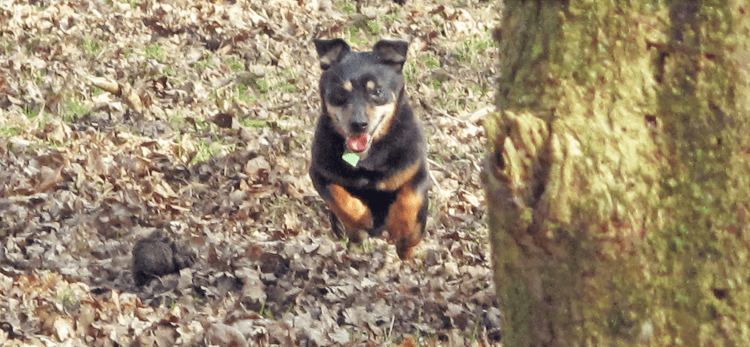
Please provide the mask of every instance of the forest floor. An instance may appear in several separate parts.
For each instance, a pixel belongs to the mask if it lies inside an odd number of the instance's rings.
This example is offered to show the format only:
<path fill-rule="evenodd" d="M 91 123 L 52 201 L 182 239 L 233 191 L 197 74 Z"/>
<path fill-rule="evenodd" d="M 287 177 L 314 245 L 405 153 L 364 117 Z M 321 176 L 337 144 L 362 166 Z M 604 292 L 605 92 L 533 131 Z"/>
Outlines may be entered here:
<path fill-rule="evenodd" d="M 0 346 L 299 346 L 431 346 L 500 345 L 500 314 L 496 306 L 480 173 L 486 142 L 483 119 L 494 107 L 498 51 L 490 33 L 500 19 L 501 5 L 494 1 L 410 1 L 401 6 L 389 1 L 289 0 L 247 1 L 5 0 L 0 5 Z M 377 237 L 356 246 L 332 236 L 325 205 L 313 188 L 307 173 L 313 128 L 320 111 L 318 80 L 321 73 L 313 38 L 345 38 L 355 50 L 369 50 L 381 37 L 411 41 L 404 72 L 409 100 L 426 128 L 432 184 L 427 232 L 412 261 L 399 261 L 394 246 Z M 133 244 L 157 230 L 196 254 L 194 265 L 138 288 L 134 283 L 131 270 Z"/>

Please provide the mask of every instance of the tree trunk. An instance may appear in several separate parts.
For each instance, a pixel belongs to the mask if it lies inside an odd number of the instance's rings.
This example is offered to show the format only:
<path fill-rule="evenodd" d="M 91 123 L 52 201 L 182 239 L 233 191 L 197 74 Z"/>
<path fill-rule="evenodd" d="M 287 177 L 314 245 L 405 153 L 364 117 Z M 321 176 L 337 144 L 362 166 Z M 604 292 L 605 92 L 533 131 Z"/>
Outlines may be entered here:
<path fill-rule="evenodd" d="M 666 1 L 644 0 L 620 1 L 507 1 L 502 27 L 496 31 L 502 55 L 498 112 L 488 119 L 489 152 L 484 175 L 487 192 L 496 283 L 503 315 L 504 346 L 745 346 L 750 340 L 750 135 L 750 5 L 743 1 Z"/>

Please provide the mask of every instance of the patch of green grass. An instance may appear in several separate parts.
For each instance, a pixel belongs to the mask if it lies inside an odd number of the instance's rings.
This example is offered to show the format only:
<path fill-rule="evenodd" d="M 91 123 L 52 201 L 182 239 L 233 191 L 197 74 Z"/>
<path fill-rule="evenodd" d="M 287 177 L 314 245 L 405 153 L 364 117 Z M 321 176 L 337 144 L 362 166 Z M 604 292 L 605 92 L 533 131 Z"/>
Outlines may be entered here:
<path fill-rule="evenodd" d="M 41 110 L 38 106 L 34 106 L 27 104 L 23 106 L 23 113 L 27 118 L 28 119 L 33 119 L 37 117 L 40 114 Z"/>
<path fill-rule="evenodd" d="M 248 91 L 250 90 L 249 86 L 243 84 L 239 84 L 235 86 L 234 91 L 236 99 L 246 103 L 251 103 L 257 101 L 257 97 L 253 94 Z"/>
<path fill-rule="evenodd" d="M 276 200 L 269 204 L 268 213 L 268 217 L 271 222 L 275 225 L 283 225 L 284 223 L 285 214 L 289 212 L 289 205 L 290 201 L 287 195 L 279 195 Z"/>
<path fill-rule="evenodd" d="M 478 336 L 480 324 L 480 320 L 479 319 L 475 319 L 474 325 L 471 333 L 469 337 L 469 344 L 472 345 L 478 340 Z"/>
<path fill-rule="evenodd" d="M 423 62 L 427 68 L 433 69 L 441 66 L 439 59 L 434 55 L 432 54 L 427 54 L 425 58 L 423 58 Z"/>
<path fill-rule="evenodd" d="M 212 66 L 211 60 L 207 58 L 209 57 L 203 57 L 197 62 L 195 64 L 196 69 L 201 70 L 203 70 L 207 68 L 208 67 Z"/>
<path fill-rule="evenodd" d="M 298 89 L 296 84 L 291 83 L 287 82 L 285 82 L 278 84 L 277 87 L 280 92 L 291 93 L 296 93 Z"/>
<path fill-rule="evenodd" d="M 3 40 L 1 44 L 0 42 L 0 54 L 1 54 L 5 55 L 10 53 L 12 50 L 14 46 L 9 42 L 5 40 Z"/>
<path fill-rule="evenodd" d="M 443 83 L 441 80 L 437 79 L 432 79 L 430 82 L 431 85 L 433 89 L 438 90 L 442 87 Z"/>
<path fill-rule="evenodd" d="M 21 72 L 21 78 L 24 80 L 31 80 L 38 84 L 44 83 L 43 82 L 43 78 L 46 74 L 42 71 L 38 70 L 26 70 Z"/>
<path fill-rule="evenodd" d="M 90 109 L 83 104 L 77 100 L 71 99 L 65 104 L 61 114 L 64 120 L 69 123 L 76 121 L 78 117 L 84 116 L 90 112 Z"/>
<path fill-rule="evenodd" d="M 267 81 L 264 79 L 259 79 L 257 80 L 256 81 L 256 85 L 259 92 L 264 93 L 268 92 L 271 88 L 271 86 L 268 81 Z"/>
<path fill-rule="evenodd" d="M 64 308 L 71 308 L 75 307 L 78 303 L 79 301 L 77 297 L 76 299 L 74 292 L 71 290 L 73 289 L 69 289 L 64 292 L 59 294 L 56 296 L 56 300 L 61 303 Z"/>
<path fill-rule="evenodd" d="M 161 75 L 166 76 L 175 76 L 176 74 L 174 70 L 171 66 L 168 65 L 164 67 L 161 72 Z"/>
<path fill-rule="evenodd" d="M 356 26 L 353 25 L 345 29 L 345 35 L 347 36 L 347 40 L 350 41 L 356 38 L 359 32 L 359 28 Z"/>
<path fill-rule="evenodd" d="M 283 70 L 282 75 L 289 79 L 295 80 L 298 78 L 299 74 L 299 72 L 289 67 L 288 67 Z"/>
<path fill-rule="evenodd" d="M 287 68 L 281 73 L 282 81 L 277 84 L 276 87 L 280 92 L 293 93 L 298 92 L 298 88 L 297 83 L 299 73 L 295 69 Z"/>
<path fill-rule="evenodd" d="M 102 45 L 100 40 L 96 39 L 87 38 L 83 38 L 80 44 L 80 48 L 85 52 L 95 56 L 99 54 L 100 53 L 102 49 Z"/>
<path fill-rule="evenodd" d="M 210 126 L 210 123 L 202 119 L 189 117 L 192 119 L 193 126 L 196 132 L 202 132 L 208 130 Z"/>
<path fill-rule="evenodd" d="M 245 66 L 244 62 L 240 59 L 236 57 L 231 57 L 226 63 L 226 64 L 232 71 L 237 72 L 245 71 Z"/>
<path fill-rule="evenodd" d="M 366 24 L 369 30 L 370 34 L 375 35 L 379 35 L 382 29 L 381 28 L 379 24 L 375 21 L 368 21 L 367 24 Z"/>
<path fill-rule="evenodd" d="M 4 127 L 0 127 L 0 138 L 2 138 L 14 136 L 22 133 L 23 132 L 19 129 L 14 127 L 6 126 L 2 126 Z"/>
<path fill-rule="evenodd" d="M 137 4 L 135 0 L 120 0 L 120 2 L 125 4 L 129 4 L 131 8 L 135 8 Z"/>
<path fill-rule="evenodd" d="M 344 1 L 339 7 L 343 12 L 350 15 L 356 13 L 357 11 L 356 5 L 353 2 L 349 1 Z"/>
<path fill-rule="evenodd" d="M 265 306 L 266 302 L 263 302 L 258 314 L 259 315 L 268 319 L 273 319 L 273 313 L 270 311 L 272 310 L 267 310 Z"/>
<path fill-rule="evenodd" d="M 481 84 L 473 84 L 472 87 L 472 91 L 475 95 L 479 95 L 483 97 L 489 92 L 489 87 L 488 89 L 487 85 Z"/>
<path fill-rule="evenodd" d="M 122 49 L 120 54 L 121 54 L 123 58 L 128 59 L 132 56 L 133 52 L 133 49 L 129 47 L 126 47 Z"/>
<path fill-rule="evenodd" d="M 388 25 L 394 23 L 401 16 L 399 8 L 395 8 L 392 12 L 390 12 L 383 16 L 384 22 Z"/>
<path fill-rule="evenodd" d="M 350 42 L 357 45 L 361 45 L 369 43 L 369 38 L 361 36 L 365 36 L 360 34 L 361 30 L 358 26 L 353 25 L 345 30 L 346 41 Z"/>
<path fill-rule="evenodd" d="M 176 112 L 172 114 L 165 112 L 164 116 L 168 119 L 170 124 L 171 124 L 172 128 L 176 133 L 180 133 L 180 125 L 185 122 L 185 118 L 180 112 Z"/>
<path fill-rule="evenodd" d="M 240 120 L 240 124 L 245 127 L 250 128 L 256 129 L 263 128 L 268 128 L 270 127 L 267 121 L 249 118 L 245 118 L 245 119 Z"/>
<path fill-rule="evenodd" d="M 457 60 L 462 63 L 475 64 L 477 57 L 483 55 L 488 48 L 492 47 L 496 47 L 496 43 L 492 39 L 491 34 L 487 33 L 481 35 L 475 35 L 463 41 L 461 47 L 458 51 L 457 56 Z"/>
<path fill-rule="evenodd" d="M 437 98 L 435 100 L 435 107 L 442 109 L 446 111 L 449 111 L 448 106 L 448 100 L 446 100 L 450 98 L 450 93 L 446 90 L 442 93 L 443 97 Z M 434 84 L 433 87 L 434 89 Z"/>
<path fill-rule="evenodd" d="M 190 164 L 194 164 L 208 161 L 211 157 L 213 155 L 217 153 L 221 152 L 221 144 L 217 142 L 208 143 L 204 141 L 200 141 L 197 146 L 197 150 L 196 154 L 191 161 Z"/>
<path fill-rule="evenodd" d="M 144 51 L 144 56 L 149 59 L 154 59 L 160 61 L 164 61 L 166 58 L 166 52 L 158 43 L 154 43 L 147 46 L 146 47 Z"/>
<path fill-rule="evenodd" d="M 417 323 L 418 324 L 414 325 L 414 331 L 413 335 L 416 341 L 419 341 L 421 337 L 421 331 L 418 327 L 418 325 L 421 325 L 423 321 L 423 317 L 421 312 L 418 314 Z"/>
<path fill-rule="evenodd" d="M 440 89 L 445 92 L 443 93 L 445 96 L 438 104 L 440 105 L 438 107 L 444 110 L 449 113 L 454 112 L 460 109 L 466 109 L 467 107 L 465 100 L 461 97 L 465 95 L 464 91 L 456 89 L 455 84 L 444 84 Z"/>
<path fill-rule="evenodd" d="M 407 60 L 408 61 L 404 64 L 403 71 L 404 79 L 407 84 L 411 84 L 416 80 L 417 72 L 416 74 L 417 68 L 417 67 L 415 63 Z"/>
<path fill-rule="evenodd" d="M 374 249 L 374 245 L 372 241 L 369 237 L 365 237 L 361 242 L 359 246 L 363 253 L 367 254 L 372 253 Z"/>

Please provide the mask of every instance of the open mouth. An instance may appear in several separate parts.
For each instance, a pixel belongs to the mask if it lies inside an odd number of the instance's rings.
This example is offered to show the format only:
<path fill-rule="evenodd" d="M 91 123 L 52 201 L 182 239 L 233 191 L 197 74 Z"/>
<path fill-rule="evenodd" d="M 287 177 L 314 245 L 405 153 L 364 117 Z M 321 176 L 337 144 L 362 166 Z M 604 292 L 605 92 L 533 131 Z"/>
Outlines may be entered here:
<path fill-rule="evenodd" d="M 370 144 L 370 137 L 367 133 L 363 133 L 358 135 L 353 136 L 347 139 L 347 144 L 349 148 L 354 152 L 363 152 L 369 148 Z"/>

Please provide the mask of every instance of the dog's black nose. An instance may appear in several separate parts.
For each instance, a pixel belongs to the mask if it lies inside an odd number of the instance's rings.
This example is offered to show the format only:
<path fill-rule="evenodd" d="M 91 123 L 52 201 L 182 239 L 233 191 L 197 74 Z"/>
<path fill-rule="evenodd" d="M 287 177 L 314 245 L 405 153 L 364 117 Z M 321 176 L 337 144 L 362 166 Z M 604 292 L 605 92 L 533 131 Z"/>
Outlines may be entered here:
<path fill-rule="evenodd" d="M 356 133 L 363 132 L 365 131 L 368 125 L 368 121 L 356 121 L 356 120 L 351 122 L 352 131 Z"/>

